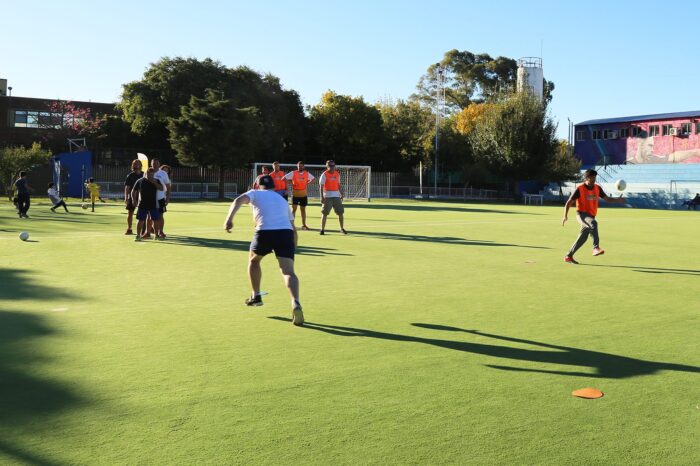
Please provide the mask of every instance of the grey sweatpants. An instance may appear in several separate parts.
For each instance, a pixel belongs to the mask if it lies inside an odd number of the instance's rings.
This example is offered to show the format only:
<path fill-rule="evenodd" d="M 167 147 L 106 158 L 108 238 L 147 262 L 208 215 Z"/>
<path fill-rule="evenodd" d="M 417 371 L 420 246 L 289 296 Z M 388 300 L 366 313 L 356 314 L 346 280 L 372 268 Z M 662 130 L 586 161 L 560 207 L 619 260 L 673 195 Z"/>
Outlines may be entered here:
<path fill-rule="evenodd" d="M 580 249 L 587 240 L 590 234 L 593 239 L 593 247 L 595 248 L 599 247 L 599 237 L 598 233 L 597 222 L 594 217 L 587 213 L 583 212 L 577 212 L 577 220 L 581 226 L 579 234 L 575 242 L 567 253 L 567 256 L 572 257 L 578 249 Z"/>

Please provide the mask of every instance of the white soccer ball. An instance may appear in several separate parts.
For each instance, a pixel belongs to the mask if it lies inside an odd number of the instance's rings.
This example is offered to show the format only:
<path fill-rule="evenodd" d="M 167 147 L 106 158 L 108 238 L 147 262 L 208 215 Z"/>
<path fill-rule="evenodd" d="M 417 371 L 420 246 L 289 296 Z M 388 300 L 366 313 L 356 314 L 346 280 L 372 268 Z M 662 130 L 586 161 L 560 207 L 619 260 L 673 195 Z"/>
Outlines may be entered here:
<path fill-rule="evenodd" d="M 19 238 L 23 241 L 27 241 L 29 238 L 29 233 L 25 231 L 24 231 L 19 234 Z"/>
<path fill-rule="evenodd" d="M 88 209 L 88 204 L 84 203 L 82 205 L 82 209 Z"/>
<path fill-rule="evenodd" d="M 617 180 L 615 184 L 616 189 L 621 192 L 625 190 L 626 188 L 626 182 L 623 180 Z"/>

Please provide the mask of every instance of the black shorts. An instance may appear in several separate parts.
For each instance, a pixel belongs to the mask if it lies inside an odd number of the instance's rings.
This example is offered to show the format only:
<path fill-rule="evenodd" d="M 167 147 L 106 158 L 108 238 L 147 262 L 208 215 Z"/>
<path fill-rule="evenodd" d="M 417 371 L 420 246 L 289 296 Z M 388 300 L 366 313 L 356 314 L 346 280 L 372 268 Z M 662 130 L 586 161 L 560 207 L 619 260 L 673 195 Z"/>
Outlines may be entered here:
<path fill-rule="evenodd" d="M 308 206 L 308 196 L 300 197 L 293 196 L 292 201 L 292 205 Z"/>
<path fill-rule="evenodd" d="M 136 211 L 136 206 L 134 206 L 132 199 L 129 197 L 126 204 L 125 209 L 130 212 L 133 212 L 135 209 Z"/>
<path fill-rule="evenodd" d="M 266 255 L 273 251 L 277 257 L 289 258 L 293 260 L 295 252 L 294 239 L 294 232 L 290 229 L 284 229 L 280 230 L 262 230 L 256 231 L 250 245 L 250 250 L 256 254 L 262 256 Z"/>
<path fill-rule="evenodd" d="M 165 213 L 167 210 L 166 205 L 167 207 L 167 203 L 166 199 L 162 199 L 158 200 L 158 209 L 161 214 Z"/>

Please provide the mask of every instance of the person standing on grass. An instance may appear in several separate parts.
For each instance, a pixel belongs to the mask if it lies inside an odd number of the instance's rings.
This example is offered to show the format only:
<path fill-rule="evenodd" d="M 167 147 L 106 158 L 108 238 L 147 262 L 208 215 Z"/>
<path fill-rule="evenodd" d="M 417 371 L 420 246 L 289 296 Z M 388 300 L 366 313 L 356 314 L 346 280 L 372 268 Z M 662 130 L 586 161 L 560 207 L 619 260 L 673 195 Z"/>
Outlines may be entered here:
<path fill-rule="evenodd" d="M 297 234 L 293 221 L 293 216 L 287 202 L 275 192 L 275 182 L 269 174 L 259 178 L 260 189 L 250 190 L 236 198 L 231 204 L 223 227 L 229 234 L 233 228 L 233 218 L 241 207 L 245 204 L 250 204 L 256 226 L 254 235 L 250 245 L 248 272 L 252 290 L 251 297 L 244 301 L 247 306 L 263 306 L 262 295 L 260 290 L 262 274 L 261 260 L 268 254 L 274 250 L 286 286 L 289 292 L 292 302 L 292 324 L 299 326 L 303 325 L 304 317 L 299 298 L 299 281 L 294 269 L 294 258 L 297 241 Z"/>
<path fill-rule="evenodd" d="M 270 174 L 275 184 L 274 190 L 279 194 L 286 200 L 288 200 L 287 183 L 285 178 L 286 174 L 280 169 L 280 165 L 278 161 L 272 163 L 273 170 Z"/>
<path fill-rule="evenodd" d="M 101 187 L 95 181 L 92 177 L 86 181 L 85 186 L 86 189 L 89 193 L 91 201 L 91 205 L 92 207 L 91 211 L 94 212 L 95 204 L 98 200 L 103 203 L 105 202 L 100 193 Z"/>
<path fill-rule="evenodd" d="M 584 183 L 578 186 L 569 198 L 565 205 L 565 211 L 562 225 L 563 227 L 568 219 L 569 208 L 575 205 L 577 212 L 576 217 L 578 222 L 581 226 L 579 234 L 576 240 L 564 258 L 565 262 L 573 264 L 579 263 L 573 258 L 576 251 L 581 248 L 587 240 L 590 234 L 593 238 L 593 256 L 598 256 L 604 254 L 604 250 L 600 248 L 597 222 L 595 218 L 597 214 L 599 197 L 611 203 L 625 203 L 624 197 L 612 198 L 606 195 L 600 186 L 596 184 L 597 171 L 590 169 L 584 172 Z"/>
<path fill-rule="evenodd" d="M 251 189 L 255 189 L 254 190 L 259 188 L 259 180 L 262 176 L 269 175 L 270 171 L 269 167 L 267 166 L 262 166 L 261 170 L 261 174 L 257 176 L 253 184 Z"/>
<path fill-rule="evenodd" d="M 298 206 L 300 208 L 303 230 L 310 230 L 306 223 L 306 207 L 308 204 L 308 194 L 307 189 L 308 185 L 315 179 L 313 175 L 305 170 L 304 162 L 300 161 L 297 164 L 297 170 L 289 173 L 284 177 L 287 182 L 291 182 L 293 195 L 292 198 L 292 212 L 295 217 Z"/>
<path fill-rule="evenodd" d="M 156 229 L 161 228 L 160 223 L 160 213 L 157 205 L 157 192 L 163 190 L 164 188 L 160 181 L 154 177 L 155 171 L 152 167 L 147 169 L 143 177 L 136 181 L 131 193 L 132 199 L 132 203 L 137 206 L 137 211 L 136 216 L 138 221 L 135 241 L 141 241 L 147 218 L 150 216 Z M 160 239 L 157 235 L 153 239 Z"/>
<path fill-rule="evenodd" d="M 344 194 L 340 179 L 340 174 L 336 170 L 335 162 L 329 159 L 326 163 L 327 170 L 321 176 L 319 180 L 322 209 L 322 217 L 320 234 L 324 236 L 327 217 L 332 208 L 338 217 L 340 226 L 340 231 L 344 234 L 348 234 L 344 227 L 344 207 L 342 201 Z"/>
<path fill-rule="evenodd" d="M 60 207 L 64 208 L 65 212 L 69 212 L 66 204 L 64 200 L 60 196 L 53 182 L 49 182 L 48 187 L 47 194 L 49 198 L 53 205 L 53 206 L 50 210 L 55 213 L 56 212 L 56 208 Z"/>
<path fill-rule="evenodd" d="M 27 172 L 22 170 L 19 174 L 19 178 L 14 183 L 14 187 L 16 191 L 17 206 L 19 218 L 29 218 L 27 214 L 30 207 L 30 192 L 33 190 L 27 181 Z"/>
<path fill-rule="evenodd" d="M 131 171 L 127 176 L 124 185 L 124 197 L 125 207 L 128 213 L 127 220 L 127 229 L 124 235 L 132 235 L 133 233 L 132 229 L 133 215 L 136 208 L 135 204 L 133 203 L 131 193 L 135 184 L 143 175 L 142 168 L 142 162 L 138 159 L 134 159 L 131 164 Z"/>
<path fill-rule="evenodd" d="M 154 170 L 154 177 L 159 180 L 164 189 L 157 191 L 157 207 L 160 213 L 159 220 L 160 228 L 156 228 L 154 219 L 148 224 L 149 232 L 161 238 L 165 238 L 166 236 L 163 231 L 164 221 L 164 215 L 167 210 L 167 204 L 169 203 L 171 190 L 171 182 L 168 174 L 161 167 L 159 159 L 153 158 L 151 162 L 151 166 Z"/>

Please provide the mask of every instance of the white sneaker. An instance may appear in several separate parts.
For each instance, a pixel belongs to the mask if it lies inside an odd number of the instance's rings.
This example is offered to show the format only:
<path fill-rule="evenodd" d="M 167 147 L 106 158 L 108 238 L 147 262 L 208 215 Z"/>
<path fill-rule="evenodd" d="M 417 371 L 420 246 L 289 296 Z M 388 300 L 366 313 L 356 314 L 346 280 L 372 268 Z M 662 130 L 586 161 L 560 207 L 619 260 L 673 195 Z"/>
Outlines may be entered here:
<path fill-rule="evenodd" d="M 301 305 L 297 301 L 295 305 L 294 305 L 292 317 L 292 323 L 297 326 L 303 326 L 304 322 L 304 317 Z"/>

